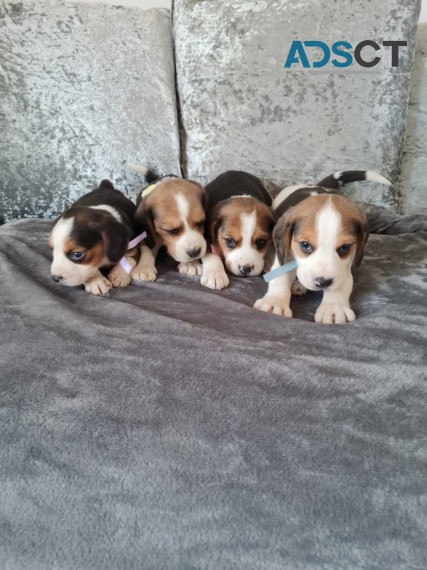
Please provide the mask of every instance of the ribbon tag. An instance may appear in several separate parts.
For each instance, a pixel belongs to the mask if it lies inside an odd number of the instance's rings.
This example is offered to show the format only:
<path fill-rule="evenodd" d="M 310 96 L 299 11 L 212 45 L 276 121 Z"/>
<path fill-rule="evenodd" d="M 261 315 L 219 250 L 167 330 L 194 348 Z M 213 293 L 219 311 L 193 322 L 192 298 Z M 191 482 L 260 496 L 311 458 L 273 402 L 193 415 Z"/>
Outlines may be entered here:
<path fill-rule="evenodd" d="M 128 248 L 126 249 L 130 250 L 132 249 L 141 242 L 147 237 L 147 233 L 144 231 L 128 243 Z M 131 272 L 132 268 L 129 263 L 126 259 L 124 255 L 119 262 L 124 271 L 129 274 Z"/>
<path fill-rule="evenodd" d="M 297 263 L 294 259 L 277 268 L 263 275 L 264 280 L 268 283 L 276 278 L 281 276 L 297 268 Z"/>

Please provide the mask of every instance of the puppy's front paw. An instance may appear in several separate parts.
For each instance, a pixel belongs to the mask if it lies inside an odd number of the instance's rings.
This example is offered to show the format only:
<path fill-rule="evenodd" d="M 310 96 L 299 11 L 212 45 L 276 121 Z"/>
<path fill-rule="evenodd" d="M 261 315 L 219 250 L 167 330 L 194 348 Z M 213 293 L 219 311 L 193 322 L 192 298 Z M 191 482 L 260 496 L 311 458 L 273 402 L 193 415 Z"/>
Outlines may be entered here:
<path fill-rule="evenodd" d="M 318 308 L 315 314 L 315 322 L 325 324 L 343 324 L 346 322 L 354 321 L 356 318 L 355 314 L 352 309 L 348 306 L 334 303 L 328 303 L 322 302 Z"/>
<path fill-rule="evenodd" d="M 92 279 L 84 284 L 86 292 L 90 293 L 94 295 L 99 295 L 97 296 L 105 295 L 112 289 L 112 285 L 110 281 L 106 278 L 101 275 Z"/>
<path fill-rule="evenodd" d="M 112 283 L 113 287 L 127 287 L 131 282 L 131 278 L 129 274 L 125 272 L 123 268 L 119 265 L 116 265 L 110 272 L 108 275 L 108 280 Z"/>
<path fill-rule="evenodd" d="M 307 292 L 306 288 L 297 280 L 299 279 L 295 279 L 291 286 L 291 294 L 294 296 L 304 296 Z"/>
<path fill-rule="evenodd" d="M 157 277 L 157 271 L 155 266 L 147 266 L 140 268 L 136 267 L 135 269 L 131 271 L 130 278 L 138 281 L 149 282 L 155 281 Z"/>
<path fill-rule="evenodd" d="M 267 295 L 262 298 L 257 300 L 254 305 L 255 309 L 266 312 L 285 317 L 292 318 L 292 312 L 289 306 L 289 302 L 284 298 L 279 297 L 270 295 Z"/>
<path fill-rule="evenodd" d="M 229 279 L 227 275 L 223 270 L 223 272 L 219 272 L 212 270 L 204 273 L 201 278 L 200 282 L 202 286 L 209 288 L 213 290 L 220 290 L 227 287 L 229 284 Z"/>
<path fill-rule="evenodd" d="M 178 265 L 178 269 L 180 273 L 185 275 L 192 276 L 200 276 L 202 273 L 202 264 L 198 261 L 194 261 L 192 262 L 182 262 Z"/>

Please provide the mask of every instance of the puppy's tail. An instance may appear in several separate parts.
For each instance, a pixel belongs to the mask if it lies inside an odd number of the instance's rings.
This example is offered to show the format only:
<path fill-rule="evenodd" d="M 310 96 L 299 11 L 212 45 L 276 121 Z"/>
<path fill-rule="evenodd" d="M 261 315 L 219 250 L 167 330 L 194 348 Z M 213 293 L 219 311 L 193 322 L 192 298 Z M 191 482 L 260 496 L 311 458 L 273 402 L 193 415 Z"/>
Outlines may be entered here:
<path fill-rule="evenodd" d="M 363 171 L 348 171 L 336 172 L 326 177 L 316 184 L 318 186 L 334 189 L 338 189 L 345 184 L 356 181 L 371 181 L 390 186 L 392 185 L 390 181 L 381 175 L 373 171 Z"/>
<path fill-rule="evenodd" d="M 159 175 L 157 174 L 152 170 L 142 165 L 132 164 L 128 164 L 128 169 L 129 171 L 137 173 L 145 177 L 146 181 L 149 183 L 151 183 L 155 181 L 159 178 Z"/>

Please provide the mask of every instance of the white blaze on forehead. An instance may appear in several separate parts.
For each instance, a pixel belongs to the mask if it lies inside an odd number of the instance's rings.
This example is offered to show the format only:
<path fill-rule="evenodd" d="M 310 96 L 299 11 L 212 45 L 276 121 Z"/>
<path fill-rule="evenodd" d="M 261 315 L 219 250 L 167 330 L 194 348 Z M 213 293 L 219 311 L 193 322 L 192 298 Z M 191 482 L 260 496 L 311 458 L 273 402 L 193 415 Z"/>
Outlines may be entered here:
<path fill-rule="evenodd" d="M 73 229 L 74 222 L 74 218 L 70 218 L 66 219 L 62 218 L 57 221 L 57 222 L 53 228 L 51 234 L 51 240 L 53 249 L 63 249 L 64 242 L 69 238 L 71 233 Z"/>
<path fill-rule="evenodd" d="M 256 212 L 255 210 L 249 214 L 245 213 L 240 213 L 241 229 L 241 234 L 242 238 L 241 247 L 251 247 L 252 237 L 255 231 L 256 227 Z"/>
<path fill-rule="evenodd" d="M 317 249 L 319 250 L 335 252 L 338 234 L 341 228 L 341 215 L 332 205 L 331 200 L 328 200 L 327 205 L 317 214 L 316 219 Z"/>
<path fill-rule="evenodd" d="M 113 217 L 117 219 L 116 220 L 120 222 L 122 221 L 120 215 L 116 209 L 111 206 L 107 205 L 98 205 L 96 206 L 89 206 L 89 208 L 93 209 L 97 209 L 106 211 L 113 215 Z"/>
<path fill-rule="evenodd" d="M 177 202 L 178 211 L 182 221 L 184 224 L 185 228 L 188 228 L 188 223 L 189 205 L 188 201 L 186 197 L 179 193 L 175 196 L 176 204 Z"/>

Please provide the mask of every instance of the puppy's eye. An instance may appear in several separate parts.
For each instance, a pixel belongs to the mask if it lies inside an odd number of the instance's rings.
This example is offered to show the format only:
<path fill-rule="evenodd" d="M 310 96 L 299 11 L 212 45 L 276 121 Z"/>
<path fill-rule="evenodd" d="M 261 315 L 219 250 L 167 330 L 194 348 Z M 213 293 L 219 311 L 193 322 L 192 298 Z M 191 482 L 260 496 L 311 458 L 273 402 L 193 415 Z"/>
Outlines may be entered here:
<path fill-rule="evenodd" d="M 339 249 L 338 247 L 337 252 L 339 256 L 343 256 L 347 254 L 350 250 L 352 246 L 350 245 L 352 244 L 345 243 L 347 244 L 343 244 Z"/>
<path fill-rule="evenodd" d="M 236 241 L 231 238 L 226 238 L 225 241 L 226 246 L 230 249 L 234 249 L 236 246 Z"/>
<path fill-rule="evenodd" d="M 174 236 L 178 235 L 180 230 L 179 228 L 175 228 L 171 229 L 165 229 L 164 231 L 168 234 Z"/>
<path fill-rule="evenodd" d="M 205 220 L 202 220 L 200 221 L 195 224 L 197 228 L 204 229 L 205 224 Z"/>
<path fill-rule="evenodd" d="M 262 249 L 266 244 L 266 240 L 264 239 L 259 239 L 255 241 L 255 245 L 257 249 Z"/>
<path fill-rule="evenodd" d="M 78 251 L 74 251 L 67 254 L 69 259 L 72 261 L 81 261 L 84 257 L 85 256 L 85 252 Z"/>
<path fill-rule="evenodd" d="M 299 245 L 300 245 L 300 249 L 305 253 L 312 253 L 313 249 L 310 243 L 305 241 L 301 241 Z"/>

